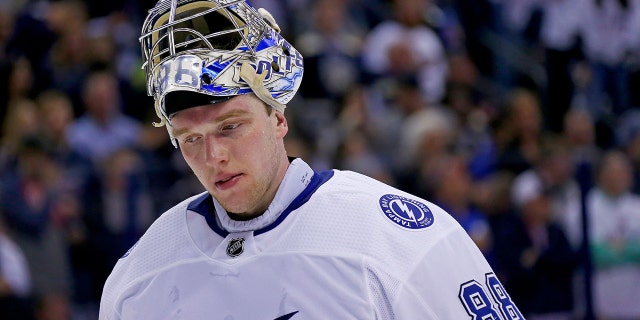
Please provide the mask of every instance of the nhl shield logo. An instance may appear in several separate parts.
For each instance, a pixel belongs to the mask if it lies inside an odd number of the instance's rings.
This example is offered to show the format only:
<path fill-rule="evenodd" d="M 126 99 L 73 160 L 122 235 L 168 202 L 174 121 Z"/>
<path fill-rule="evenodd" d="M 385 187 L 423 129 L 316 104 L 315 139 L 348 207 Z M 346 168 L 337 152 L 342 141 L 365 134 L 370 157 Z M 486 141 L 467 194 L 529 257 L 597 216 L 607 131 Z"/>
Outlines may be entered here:
<path fill-rule="evenodd" d="M 242 254 L 244 250 L 244 245 L 245 239 L 243 238 L 233 238 L 229 243 L 226 250 L 227 255 L 231 257 L 236 257 Z"/>
<path fill-rule="evenodd" d="M 379 203 L 382 211 L 388 219 L 397 225 L 403 228 L 413 230 L 418 230 L 426 228 L 432 225 L 434 221 L 433 213 L 430 210 L 424 203 L 398 195 L 386 194 L 380 198 Z"/>

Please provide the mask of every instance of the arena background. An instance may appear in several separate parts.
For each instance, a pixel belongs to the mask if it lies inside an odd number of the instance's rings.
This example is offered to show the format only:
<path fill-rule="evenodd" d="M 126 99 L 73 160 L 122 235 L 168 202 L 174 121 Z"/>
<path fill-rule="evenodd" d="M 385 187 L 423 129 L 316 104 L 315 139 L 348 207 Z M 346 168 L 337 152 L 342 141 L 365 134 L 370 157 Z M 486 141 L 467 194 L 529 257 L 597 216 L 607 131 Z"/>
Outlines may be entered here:
<path fill-rule="evenodd" d="M 252 5 L 270 10 L 282 28 L 284 37 L 303 53 L 306 71 L 300 92 L 286 109 L 291 131 L 286 140 L 289 155 L 303 158 L 317 170 L 336 168 L 364 173 L 443 206 L 461 223 L 481 249 L 518 306 L 528 319 L 640 319 L 640 115 L 640 0 L 252 0 Z M 113 265 L 158 215 L 185 197 L 203 191 L 162 128 L 151 125 L 158 120 L 146 91 L 138 37 L 146 13 L 154 1 L 56 1 L 0 0 L 0 319 L 96 319 L 102 286 Z"/>

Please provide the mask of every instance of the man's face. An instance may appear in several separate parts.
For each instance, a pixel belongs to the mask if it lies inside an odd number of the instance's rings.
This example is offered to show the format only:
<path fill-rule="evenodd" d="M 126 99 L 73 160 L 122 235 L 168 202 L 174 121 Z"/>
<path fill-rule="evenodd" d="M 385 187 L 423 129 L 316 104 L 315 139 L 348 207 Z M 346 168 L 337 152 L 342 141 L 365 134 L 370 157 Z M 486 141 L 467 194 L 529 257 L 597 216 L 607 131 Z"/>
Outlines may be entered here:
<path fill-rule="evenodd" d="M 217 104 L 191 108 L 180 111 L 173 116 L 170 129 L 177 140 L 184 158 L 199 180 L 213 197 L 229 212 L 240 215 L 244 218 L 251 218 L 261 214 L 267 209 L 276 192 L 289 164 L 284 147 L 283 139 L 288 130 L 286 119 L 283 114 L 274 110 L 269 114 L 265 109 L 264 103 L 253 95 L 245 94 Z"/>

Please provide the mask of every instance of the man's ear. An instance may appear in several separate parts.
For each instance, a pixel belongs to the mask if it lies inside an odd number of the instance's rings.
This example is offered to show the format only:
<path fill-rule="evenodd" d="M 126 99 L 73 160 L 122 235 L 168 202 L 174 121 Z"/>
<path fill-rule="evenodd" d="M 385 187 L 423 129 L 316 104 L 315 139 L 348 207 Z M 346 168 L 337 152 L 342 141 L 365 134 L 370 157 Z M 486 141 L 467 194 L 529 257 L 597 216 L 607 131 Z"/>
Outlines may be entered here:
<path fill-rule="evenodd" d="M 278 138 L 284 138 L 288 131 L 288 125 L 287 120 L 285 116 L 282 112 L 275 110 L 274 109 L 274 113 L 276 124 L 276 134 Z"/>

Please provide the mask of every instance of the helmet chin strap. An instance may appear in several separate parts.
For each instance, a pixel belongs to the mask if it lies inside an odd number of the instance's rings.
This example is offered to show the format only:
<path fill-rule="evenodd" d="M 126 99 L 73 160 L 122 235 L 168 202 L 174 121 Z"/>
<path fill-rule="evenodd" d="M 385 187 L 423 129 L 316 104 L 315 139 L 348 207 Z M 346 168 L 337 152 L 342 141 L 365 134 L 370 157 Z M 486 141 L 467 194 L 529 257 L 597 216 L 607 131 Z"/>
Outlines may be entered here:
<path fill-rule="evenodd" d="M 274 99 L 268 89 L 264 85 L 264 80 L 267 74 L 266 72 L 260 73 L 262 74 L 257 74 L 256 70 L 246 61 L 242 63 L 240 73 L 241 78 L 245 81 L 256 95 L 263 101 L 277 110 L 283 113 L 286 107 L 287 106 L 283 104 Z"/>

